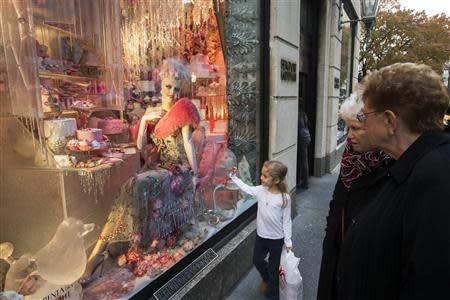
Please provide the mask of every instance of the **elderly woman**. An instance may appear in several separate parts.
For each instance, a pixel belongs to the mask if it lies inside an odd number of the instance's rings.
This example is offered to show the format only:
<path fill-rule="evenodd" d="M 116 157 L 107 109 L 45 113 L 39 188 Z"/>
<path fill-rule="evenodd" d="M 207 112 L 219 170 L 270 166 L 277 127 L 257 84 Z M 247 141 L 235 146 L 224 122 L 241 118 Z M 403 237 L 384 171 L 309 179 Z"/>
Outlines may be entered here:
<path fill-rule="evenodd" d="M 374 150 L 368 141 L 365 130 L 362 123 L 357 120 L 357 115 L 363 107 L 363 103 L 355 94 L 343 101 L 340 111 L 340 116 L 345 122 L 348 128 L 348 135 L 347 144 L 342 158 L 340 174 L 336 184 L 327 219 L 326 234 L 323 243 L 323 251 L 317 299 L 321 300 L 325 300 L 337 299 L 337 293 L 336 271 L 340 248 L 350 224 L 354 217 L 369 203 L 378 192 L 381 187 L 375 184 L 375 179 L 385 171 L 390 159 L 388 155 L 381 151 Z"/>
<path fill-rule="evenodd" d="M 450 192 L 450 137 L 443 132 L 443 115 L 449 104 L 449 95 L 439 76 L 428 66 L 409 63 L 400 63 L 383 68 L 368 75 L 362 82 L 362 95 L 365 106 L 358 116 L 366 131 L 369 142 L 387 153 L 396 160 L 385 176 L 377 180 L 382 188 L 368 207 L 356 217 L 348 231 L 341 249 L 337 273 L 339 299 L 450 299 Z"/>

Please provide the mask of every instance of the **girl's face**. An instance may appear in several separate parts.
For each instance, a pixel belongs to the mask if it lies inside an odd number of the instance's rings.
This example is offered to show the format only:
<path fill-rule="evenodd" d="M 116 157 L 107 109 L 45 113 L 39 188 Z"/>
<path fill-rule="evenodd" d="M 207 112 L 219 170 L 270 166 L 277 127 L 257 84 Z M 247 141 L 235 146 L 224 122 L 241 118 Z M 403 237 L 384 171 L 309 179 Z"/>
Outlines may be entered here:
<path fill-rule="evenodd" d="M 273 186 L 276 182 L 275 183 L 273 178 L 269 173 L 269 171 L 267 167 L 263 166 L 261 172 L 261 178 L 260 176 L 261 184 L 264 186 L 269 188 Z"/>

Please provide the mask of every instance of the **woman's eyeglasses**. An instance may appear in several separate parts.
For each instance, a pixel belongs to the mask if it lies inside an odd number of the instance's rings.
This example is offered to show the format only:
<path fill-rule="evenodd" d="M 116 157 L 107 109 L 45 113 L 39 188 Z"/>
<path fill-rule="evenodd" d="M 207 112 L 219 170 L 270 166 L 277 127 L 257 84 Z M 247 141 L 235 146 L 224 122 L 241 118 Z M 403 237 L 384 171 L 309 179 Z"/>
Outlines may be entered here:
<path fill-rule="evenodd" d="M 371 115 L 370 114 L 381 112 L 380 111 L 376 111 L 368 112 L 366 113 L 361 110 L 356 116 L 357 120 L 362 123 L 364 123 L 367 119 L 367 115 Z"/>

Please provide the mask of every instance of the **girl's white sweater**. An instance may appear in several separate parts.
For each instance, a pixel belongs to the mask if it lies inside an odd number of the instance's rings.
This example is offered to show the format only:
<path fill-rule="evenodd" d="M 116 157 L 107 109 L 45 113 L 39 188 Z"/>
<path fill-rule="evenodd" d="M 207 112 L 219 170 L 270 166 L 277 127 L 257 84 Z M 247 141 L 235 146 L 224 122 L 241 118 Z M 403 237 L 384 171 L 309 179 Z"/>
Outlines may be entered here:
<path fill-rule="evenodd" d="M 235 175 L 231 175 L 230 177 L 239 187 L 243 191 L 255 197 L 258 203 L 257 216 L 257 233 L 261 238 L 272 239 L 279 239 L 284 238 L 284 240 L 286 247 L 292 247 L 292 243 L 291 239 L 292 233 L 291 208 L 291 202 L 289 194 L 284 195 L 286 200 L 288 201 L 286 207 L 282 207 L 283 200 L 282 198 L 282 194 L 276 194 L 269 192 L 268 188 L 261 185 L 257 186 L 250 186 L 246 184 Z"/>

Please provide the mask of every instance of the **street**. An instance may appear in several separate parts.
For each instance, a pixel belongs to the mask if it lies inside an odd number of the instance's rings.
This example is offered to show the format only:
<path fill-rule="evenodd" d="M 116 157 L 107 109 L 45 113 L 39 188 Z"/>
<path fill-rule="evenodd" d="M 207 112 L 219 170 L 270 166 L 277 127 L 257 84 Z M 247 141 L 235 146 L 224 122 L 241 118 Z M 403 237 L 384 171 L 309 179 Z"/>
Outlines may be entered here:
<path fill-rule="evenodd" d="M 339 169 L 337 167 L 332 173 L 321 177 L 310 177 L 309 190 L 302 190 L 297 194 L 296 201 L 297 210 L 299 213 L 293 221 L 293 243 L 295 255 L 301 258 L 300 265 L 300 269 L 303 279 L 303 300 L 312 300 L 316 299 L 318 281 L 322 251 L 322 243 L 326 221 L 326 217 L 329 208 L 329 204 L 338 174 Z M 235 300 L 242 299 L 249 300 L 264 299 L 259 292 L 260 277 L 254 266 L 247 275 L 240 282 L 226 299 L 229 300 Z"/>

